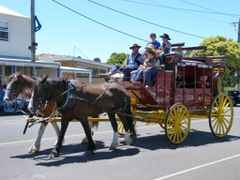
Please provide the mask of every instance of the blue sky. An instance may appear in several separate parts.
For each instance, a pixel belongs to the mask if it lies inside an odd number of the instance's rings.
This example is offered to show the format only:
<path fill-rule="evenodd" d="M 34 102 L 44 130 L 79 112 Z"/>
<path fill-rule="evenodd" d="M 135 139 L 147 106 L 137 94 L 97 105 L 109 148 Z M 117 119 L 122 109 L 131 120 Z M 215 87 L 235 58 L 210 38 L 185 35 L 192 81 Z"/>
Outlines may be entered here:
<path fill-rule="evenodd" d="M 36 14 L 42 25 L 42 29 L 36 34 L 38 45 L 37 54 L 44 53 L 49 53 L 65 55 L 72 55 L 76 46 L 79 50 L 75 49 L 74 55 L 92 59 L 98 56 L 104 62 L 114 52 L 123 52 L 130 53 L 129 48 L 133 43 L 137 43 L 143 46 L 147 43 L 118 33 L 87 20 L 74 13 L 59 6 L 51 0 L 36 0 Z M 228 16 L 212 14 L 207 14 L 182 11 L 151 6 L 130 2 L 126 0 L 94 0 L 94 1 L 135 16 L 170 28 L 205 37 L 220 35 L 237 40 L 237 33 L 231 23 L 239 21 L 240 16 Z M 144 39 L 149 40 L 149 34 L 154 31 L 158 36 L 166 32 L 170 35 L 172 43 L 181 42 L 185 42 L 186 46 L 191 46 L 198 45 L 203 39 L 189 36 L 141 22 L 103 8 L 92 3 L 87 0 L 57 0 L 60 2 L 87 16 L 120 30 Z M 192 2 L 199 5 L 225 13 L 240 14 L 239 10 L 240 6 L 240 1 L 236 0 L 197 0 L 193 1 L 189 0 L 136 0 L 134 1 L 170 6 L 178 8 L 184 8 L 188 9 L 208 11 L 209 10 L 197 7 L 185 2 Z M 30 0 L 0 0 L 0 4 L 29 17 L 30 15 Z M 159 42 L 162 39 L 158 38 Z"/>

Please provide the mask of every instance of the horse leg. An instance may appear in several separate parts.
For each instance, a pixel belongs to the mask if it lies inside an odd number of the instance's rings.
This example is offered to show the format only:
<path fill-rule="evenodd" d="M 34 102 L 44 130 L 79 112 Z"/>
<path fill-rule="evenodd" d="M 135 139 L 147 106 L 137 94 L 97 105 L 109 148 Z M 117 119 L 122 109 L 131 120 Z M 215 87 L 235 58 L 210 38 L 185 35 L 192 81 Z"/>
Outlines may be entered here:
<path fill-rule="evenodd" d="M 95 145 L 92 138 L 92 134 L 91 130 L 89 126 L 88 118 L 84 116 L 80 118 L 81 123 L 83 127 L 84 131 L 89 143 L 88 144 L 88 149 L 90 152 L 94 152 L 96 149 Z"/>
<path fill-rule="evenodd" d="M 51 122 L 51 124 L 55 131 L 57 138 L 57 139 L 54 144 L 55 147 L 57 144 L 60 132 L 59 128 L 56 122 Z M 63 140 L 62 144 L 64 142 L 64 138 Z"/>
<path fill-rule="evenodd" d="M 40 149 L 41 141 L 43 135 L 46 128 L 48 124 L 47 122 L 43 122 L 45 123 L 41 123 L 41 125 L 39 129 L 37 139 L 36 139 L 34 144 L 31 146 L 30 145 L 29 152 L 29 153 L 34 154 L 34 153 L 38 153 Z"/>
<path fill-rule="evenodd" d="M 122 121 L 125 132 L 124 136 L 126 144 L 129 145 L 131 144 L 133 140 L 132 140 L 129 130 L 129 123 L 127 121 L 126 117 L 124 115 L 118 114 L 118 116 L 120 119 Z"/>
<path fill-rule="evenodd" d="M 82 144 L 88 144 L 88 139 L 86 135 L 82 140 Z M 94 126 L 92 122 L 89 122 L 89 126 L 91 130 L 92 136 L 94 133 L 92 129 L 94 128 Z"/>
<path fill-rule="evenodd" d="M 61 148 L 63 139 L 64 139 L 65 133 L 69 124 L 69 121 L 67 121 L 63 119 L 61 121 L 61 127 L 59 135 L 57 144 L 56 145 L 50 154 L 50 158 L 54 157 L 58 157 L 59 156 L 60 148 Z"/>
<path fill-rule="evenodd" d="M 119 140 L 117 139 L 119 139 L 119 135 L 117 131 L 118 124 L 117 123 L 115 118 L 115 114 L 111 113 L 108 114 L 109 118 L 110 121 L 114 132 L 113 133 L 113 137 L 112 144 L 111 144 L 109 149 L 111 150 L 115 150 L 119 144 Z"/>

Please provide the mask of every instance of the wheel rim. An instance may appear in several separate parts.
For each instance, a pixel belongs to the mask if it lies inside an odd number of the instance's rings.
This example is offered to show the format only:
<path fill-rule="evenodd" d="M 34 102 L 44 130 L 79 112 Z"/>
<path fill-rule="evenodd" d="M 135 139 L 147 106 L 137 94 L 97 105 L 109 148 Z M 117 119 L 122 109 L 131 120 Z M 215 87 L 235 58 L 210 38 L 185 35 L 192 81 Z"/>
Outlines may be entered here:
<path fill-rule="evenodd" d="M 225 137 L 229 132 L 231 128 L 233 120 L 233 105 L 231 100 L 229 96 L 225 94 L 221 93 L 223 94 L 219 94 L 214 100 L 211 106 L 209 118 L 209 122 L 210 128 L 212 132 L 216 137 L 221 138 Z"/>
<path fill-rule="evenodd" d="M 165 123 L 165 132 L 168 138 L 168 139 L 171 143 L 178 144 L 182 143 L 186 138 L 190 130 L 190 115 L 188 109 L 183 105 L 179 104 L 175 104 L 170 110 L 167 116 Z"/>

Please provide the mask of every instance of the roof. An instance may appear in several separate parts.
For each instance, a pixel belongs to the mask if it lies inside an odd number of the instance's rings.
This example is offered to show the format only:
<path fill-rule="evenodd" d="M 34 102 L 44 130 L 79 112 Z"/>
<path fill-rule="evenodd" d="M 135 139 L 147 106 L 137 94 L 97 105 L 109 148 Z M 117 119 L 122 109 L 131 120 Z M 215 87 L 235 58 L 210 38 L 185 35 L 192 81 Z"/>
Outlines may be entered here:
<path fill-rule="evenodd" d="M 90 74 L 88 73 L 92 73 L 92 70 L 88 69 L 81 68 L 77 68 L 65 66 L 60 66 L 60 70 L 62 70 L 64 72 L 71 72 L 75 71 L 74 72 L 86 73 Z"/>
<path fill-rule="evenodd" d="M 34 67 L 55 68 L 59 68 L 60 66 L 60 64 L 56 62 L 50 62 L 40 61 L 32 62 L 28 59 L 22 59 L 12 58 L 8 58 L 0 57 L 0 65 L 7 65 L 28 67 Z"/>
<path fill-rule="evenodd" d="M 25 16 L 10 9 L 8 9 L 8 8 L 1 5 L 0 6 L 0 13 L 3 14 L 7 14 L 8 15 L 22 17 L 27 18 L 29 18 Z"/>
<path fill-rule="evenodd" d="M 178 62 L 176 62 L 176 65 L 184 67 L 187 66 L 196 66 L 200 68 L 212 68 L 213 67 L 212 64 L 208 64 L 201 62 L 196 61 L 186 60 L 183 59 L 182 61 Z"/>
<path fill-rule="evenodd" d="M 78 58 L 80 57 L 75 57 L 64 55 L 47 54 L 39 54 L 41 55 L 37 55 L 37 57 L 39 60 L 43 60 L 47 62 L 52 61 L 50 62 L 55 62 L 72 61 L 76 61 L 91 65 L 93 65 L 107 68 L 111 68 L 113 66 L 106 63 L 104 63 L 93 61 L 88 59 Z"/>

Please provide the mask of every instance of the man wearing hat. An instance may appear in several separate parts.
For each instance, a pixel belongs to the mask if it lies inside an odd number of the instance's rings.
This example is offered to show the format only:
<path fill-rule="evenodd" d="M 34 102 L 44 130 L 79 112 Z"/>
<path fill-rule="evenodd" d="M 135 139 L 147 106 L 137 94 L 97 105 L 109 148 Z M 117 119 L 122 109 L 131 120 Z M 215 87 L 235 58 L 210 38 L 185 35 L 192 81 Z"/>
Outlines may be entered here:
<path fill-rule="evenodd" d="M 157 37 L 155 33 L 152 33 L 151 32 L 150 37 L 152 41 L 153 42 L 147 43 L 149 44 L 147 45 L 152 44 L 156 50 L 160 48 L 161 44 L 156 40 Z"/>
<path fill-rule="evenodd" d="M 131 55 L 127 58 L 124 65 L 122 66 L 118 64 L 115 64 L 112 68 L 110 72 L 105 75 L 105 80 L 108 80 L 111 75 L 112 75 L 119 70 L 119 71 L 123 72 L 124 75 L 123 80 L 126 81 L 130 80 L 130 75 L 131 71 L 138 69 L 138 66 L 144 63 L 143 62 L 140 52 L 139 54 L 139 48 L 140 50 L 141 46 L 137 44 L 133 44 L 130 48 L 132 51 Z"/>
<path fill-rule="evenodd" d="M 159 55 L 160 63 L 162 64 L 166 64 L 165 61 L 165 54 L 169 53 L 171 48 L 171 44 L 170 44 L 169 40 L 171 40 L 168 34 L 164 33 L 164 34 L 159 37 L 161 37 L 163 42 L 162 41 L 162 46 L 160 48 L 160 57 Z"/>
<path fill-rule="evenodd" d="M 161 49 L 164 54 L 169 53 L 171 48 L 171 44 L 170 44 L 169 40 L 171 40 L 168 34 L 164 33 L 164 34 L 159 37 L 161 37 L 163 42 L 162 41 L 162 45 L 160 49 L 160 51 Z"/>

